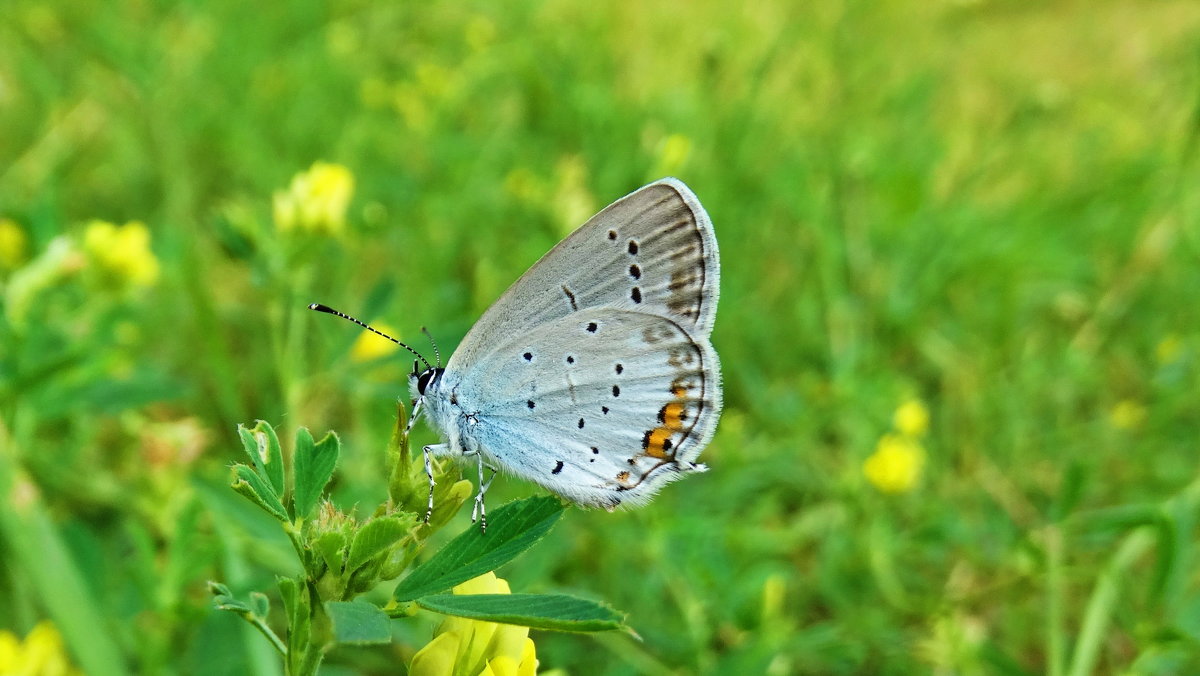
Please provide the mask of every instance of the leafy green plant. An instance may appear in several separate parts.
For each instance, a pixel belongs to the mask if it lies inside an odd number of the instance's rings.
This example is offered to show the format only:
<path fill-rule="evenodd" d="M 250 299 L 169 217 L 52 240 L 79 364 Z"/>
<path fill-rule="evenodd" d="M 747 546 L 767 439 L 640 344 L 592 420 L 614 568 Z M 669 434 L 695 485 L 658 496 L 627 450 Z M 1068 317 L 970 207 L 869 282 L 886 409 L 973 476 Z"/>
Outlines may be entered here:
<path fill-rule="evenodd" d="M 240 600 L 224 583 L 208 583 L 218 608 L 236 613 L 262 633 L 283 658 L 287 674 L 314 674 L 328 651 L 338 645 L 366 645 L 388 643 L 391 639 L 390 621 L 425 610 L 458 617 L 560 631 L 589 632 L 624 629 L 623 615 L 604 605 L 567 595 L 511 594 L 447 594 L 450 589 L 509 562 L 546 536 L 565 509 L 556 497 L 536 497 L 515 501 L 496 509 L 487 534 L 471 525 L 426 561 L 413 567 L 430 535 L 445 525 L 473 491 L 470 481 L 439 481 L 435 489 L 435 507 L 426 524 L 424 517 L 424 478 L 410 456 L 401 406 L 389 454 L 390 468 L 389 496 L 367 519 L 360 521 L 322 497 L 336 467 L 341 443 L 332 431 L 318 441 L 303 427 L 297 432 L 290 472 L 285 471 L 283 450 L 274 429 L 265 421 L 237 429 L 249 461 L 232 466 L 232 488 L 277 520 L 291 542 L 304 572 L 277 578 L 286 631 L 278 632 L 269 625 L 270 604 L 266 595 L 257 591 Z M 383 607 L 355 597 L 405 574 Z"/>

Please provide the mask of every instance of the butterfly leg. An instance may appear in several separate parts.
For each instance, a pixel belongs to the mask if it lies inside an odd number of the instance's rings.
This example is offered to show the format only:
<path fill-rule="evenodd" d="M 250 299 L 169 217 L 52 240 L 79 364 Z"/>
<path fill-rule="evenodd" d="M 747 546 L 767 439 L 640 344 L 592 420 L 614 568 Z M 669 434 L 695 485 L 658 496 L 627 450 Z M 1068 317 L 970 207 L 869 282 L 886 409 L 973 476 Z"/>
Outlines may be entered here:
<path fill-rule="evenodd" d="M 432 452 L 435 446 L 424 446 L 423 450 L 424 462 L 424 468 L 428 478 L 429 482 L 428 509 L 424 519 L 424 523 L 428 524 L 430 520 L 434 506 L 434 489 L 436 485 L 432 468 Z"/>
<path fill-rule="evenodd" d="M 481 532 L 486 532 L 486 514 L 485 499 L 486 493 L 498 471 L 497 468 L 488 465 L 484 462 L 482 454 L 476 452 L 472 453 L 468 452 L 463 455 L 475 455 L 477 459 L 479 484 L 480 488 L 475 499 L 475 504 L 472 513 L 472 523 L 478 518 L 481 525 Z M 491 470 L 491 474 L 485 481 L 484 476 L 484 468 Z"/>
<path fill-rule="evenodd" d="M 405 429 L 405 436 L 408 436 L 415 424 L 422 410 L 424 400 L 423 396 L 413 402 L 412 412 Z"/>

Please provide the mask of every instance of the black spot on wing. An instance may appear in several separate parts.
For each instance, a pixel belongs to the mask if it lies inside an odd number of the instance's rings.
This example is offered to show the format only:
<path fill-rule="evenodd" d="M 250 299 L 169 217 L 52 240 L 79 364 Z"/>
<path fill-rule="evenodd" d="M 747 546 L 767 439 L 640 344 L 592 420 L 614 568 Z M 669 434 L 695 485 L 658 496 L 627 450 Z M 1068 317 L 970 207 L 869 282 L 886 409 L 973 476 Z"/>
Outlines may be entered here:
<path fill-rule="evenodd" d="M 558 460 L 555 467 L 552 471 L 552 474 L 556 475 L 560 473 L 564 466 L 564 461 Z"/>
<path fill-rule="evenodd" d="M 638 304 L 642 303 L 642 298 L 640 290 L 638 287 L 633 287 L 630 292 L 630 296 L 633 301 Z"/>
<path fill-rule="evenodd" d="M 523 355 L 524 360 L 528 362 L 532 362 L 533 358 L 533 354 L 530 352 L 525 352 Z"/>
<path fill-rule="evenodd" d="M 629 268 L 629 274 L 634 280 L 640 279 L 641 275 L 641 271 L 640 267 L 636 264 L 632 264 Z"/>

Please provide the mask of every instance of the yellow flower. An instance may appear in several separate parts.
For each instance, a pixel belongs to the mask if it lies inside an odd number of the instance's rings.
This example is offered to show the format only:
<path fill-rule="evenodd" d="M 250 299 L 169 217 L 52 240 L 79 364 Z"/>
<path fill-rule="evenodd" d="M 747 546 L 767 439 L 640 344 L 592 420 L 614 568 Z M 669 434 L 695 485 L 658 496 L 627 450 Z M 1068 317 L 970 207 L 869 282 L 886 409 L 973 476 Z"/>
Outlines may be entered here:
<path fill-rule="evenodd" d="M 925 450 L 916 440 L 902 435 L 886 434 L 879 440 L 875 452 L 863 462 L 863 472 L 867 479 L 881 492 L 895 494 L 904 493 L 912 490 L 920 479 L 925 460 Z"/>
<path fill-rule="evenodd" d="M 379 335 L 369 331 L 363 331 L 351 347 L 350 354 L 352 361 L 359 363 L 371 361 L 388 355 L 400 349 L 399 345 Z M 383 333 L 397 336 L 396 330 L 384 323 L 374 323 L 373 326 Z"/>
<path fill-rule="evenodd" d="M 928 429 L 929 423 L 929 412 L 925 405 L 918 399 L 910 399 L 897 408 L 893 417 L 893 423 L 897 431 L 906 436 L 917 438 L 924 436 Z"/>
<path fill-rule="evenodd" d="M 25 260 L 26 256 L 28 239 L 24 231 L 12 219 L 0 218 L 0 270 L 11 270 L 16 268 Z"/>
<path fill-rule="evenodd" d="M 1169 334 L 1162 339 L 1157 345 L 1155 351 L 1157 360 L 1160 365 L 1165 365 L 1170 364 L 1178 360 L 1182 353 L 1184 345 L 1182 339 L 1176 334 Z"/>
<path fill-rule="evenodd" d="M 286 191 L 277 191 L 273 197 L 273 218 L 277 229 L 282 232 L 297 230 L 336 236 L 341 234 L 345 227 L 346 214 L 354 189 L 354 179 L 350 170 L 341 165 L 316 161 L 308 171 L 297 174 Z"/>
<path fill-rule="evenodd" d="M 1147 413 L 1145 406 L 1132 399 L 1125 399 L 1116 403 L 1109 412 L 1110 423 L 1114 428 L 1127 431 L 1132 431 L 1140 428 L 1146 419 Z"/>
<path fill-rule="evenodd" d="M 25 676 L 45 676 L 74 675 L 80 673 L 71 666 L 61 637 L 54 625 L 44 620 L 32 629 L 23 642 L 10 632 L 0 630 L 0 674 L 11 674 Z"/>
<path fill-rule="evenodd" d="M 538 662 L 534 643 L 528 636 L 528 628 L 448 616 L 429 643 L 414 655 L 409 670 L 410 676 L 439 676 L 447 674 L 463 674 L 471 676 L 532 676 L 537 673 Z M 453 594 L 509 594 L 510 590 L 506 581 L 490 572 L 453 588 Z"/>
<path fill-rule="evenodd" d="M 121 287 L 150 286 L 156 282 L 160 271 L 159 262 L 150 248 L 150 232 L 143 222 L 131 221 L 121 227 L 105 221 L 93 220 L 86 226 L 83 238 L 83 248 L 92 266 L 104 281 Z"/>

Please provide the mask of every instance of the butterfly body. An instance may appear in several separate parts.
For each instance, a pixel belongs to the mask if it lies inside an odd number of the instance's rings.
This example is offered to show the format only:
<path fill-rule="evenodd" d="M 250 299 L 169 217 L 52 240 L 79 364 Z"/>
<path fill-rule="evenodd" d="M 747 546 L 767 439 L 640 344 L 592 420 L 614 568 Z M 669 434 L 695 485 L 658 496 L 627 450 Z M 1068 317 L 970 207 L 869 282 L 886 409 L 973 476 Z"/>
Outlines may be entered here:
<path fill-rule="evenodd" d="M 719 260 L 711 222 L 692 192 L 676 179 L 664 179 L 637 190 L 601 211 L 538 261 L 479 319 L 445 367 L 415 371 L 409 380 L 413 395 L 445 442 L 426 449 L 435 455 L 457 458 L 475 456 L 484 464 L 536 483 L 577 504 L 610 508 L 645 503 L 664 485 L 688 473 L 706 469 L 695 461 L 714 433 L 722 402 L 719 360 L 709 341 L 718 296 Z"/>

